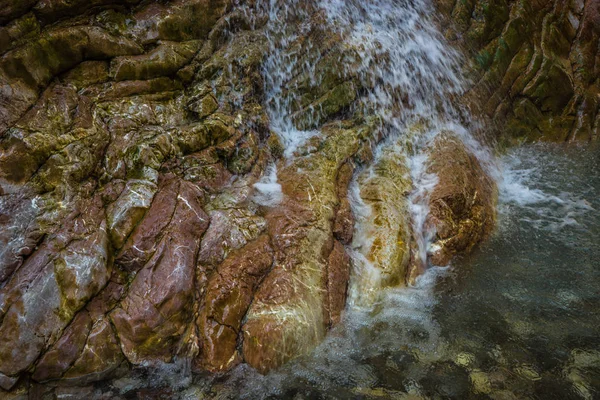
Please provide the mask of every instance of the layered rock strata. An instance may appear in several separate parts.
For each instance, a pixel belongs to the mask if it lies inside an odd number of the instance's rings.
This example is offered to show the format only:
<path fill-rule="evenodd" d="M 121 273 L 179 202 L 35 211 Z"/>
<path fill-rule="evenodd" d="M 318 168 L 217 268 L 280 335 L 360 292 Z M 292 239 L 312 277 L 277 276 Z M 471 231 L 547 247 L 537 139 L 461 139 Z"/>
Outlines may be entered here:
<path fill-rule="evenodd" d="M 544 0 L 540 1 L 510 0 L 493 1 L 473 0 L 466 1 L 436 0 L 437 4 L 445 22 L 447 37 L 463 46 L 471 55 L 474 73 L 470 102 L 474 108 L 495 121 L 507 142 L 542 140 L 565 141 L 598 139 L 600 130 L 599 98 L 600 94 L 599 77 L 600 2 L 596 0 Z"/>
<path fill-rule="evenodd" d="M 83 385 L 124 374 L 129 368 L 192 359 L 195 371 L 224 372 L 245 361 L 263 373 L 313 349 L 342 317 L 350 275 L 359 254 L 380 272 L 379 288 L 411 284 L 424 269 L 417 256 L 408 200 L 415 187 L 407 168 L 406 155 L 385 151 L 375 157 L 374 149 L 384 138 L 383 122 L 356 105 L 370 83 L 356 77 L 360 49 L 344 44 L 338 32 L 326 31 L 323 15 L 315 15 L 315 28 L 290 45 L 290 53 L 317 58 L 312 75 L 294 70 L 282 95 L 294 99 L 290 117 L 297 127 L 321 132 L 291 152 L 271 128 L 263 70 L 271 44 L 264 30 L 266 15 L 252 11 L 253 1 L 240 8 L 221 0 L 164 1 L 5 1 L 0 8 L 0 339 L 0 388 L 18 391 L 53 384 Z M 591 137 L 597 128 L 596 68 L 590 58 L 597 39 L 593 0 L 580 5 L 508 3 L 489 8 L 474 2 L 441 5 L 444 11 L 460 18 L 447 35 L 480 50 L 481 80 L 472 92 L 473 102 L 510 129 L 512 137 Z M 468 148 L 450 131 L 429 144 L 429 171 L 439 179 L 428 200 L 431 211 L 427 224 L 435 233 L 429 258 L 443 265 L 454 255 L 469 250 L 493 228 L 495 188 L 485 169 Z M 366 219 L 354 213 L 349 188 L 354 184 L 371 214 Z M 278 189 L 266 202 L 260 186 L 274 169 Z M 367 299 L 372 287 L 362 289 Z"/>

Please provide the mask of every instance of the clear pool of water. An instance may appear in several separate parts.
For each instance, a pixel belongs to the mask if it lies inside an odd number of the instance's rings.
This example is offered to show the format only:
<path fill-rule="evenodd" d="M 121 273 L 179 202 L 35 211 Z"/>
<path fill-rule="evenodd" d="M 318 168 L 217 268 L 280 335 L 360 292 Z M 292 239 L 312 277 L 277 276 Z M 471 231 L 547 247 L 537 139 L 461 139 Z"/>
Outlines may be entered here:
<path fill-rule="evenodd" d="M 501 158 L 503 180 L 500 184 L 498 228 L 493 236 L 470 256 L 455 261 L 451 268 L 431 268 L 416 287 L 388 291 L 374 313 L 348 310 L 345 320 L 313 354 L 293 361 L 278 371 L 263 377 L 242 365 L 225 377 L 204 380 L 200 378 L 182 394 L 191 398 L 200 393 L 215 398 L 301 398 L 430 399 L 452 398 L 533 399 L 600 399 L 600 147 L 538 144 L 514 149 Z"/>

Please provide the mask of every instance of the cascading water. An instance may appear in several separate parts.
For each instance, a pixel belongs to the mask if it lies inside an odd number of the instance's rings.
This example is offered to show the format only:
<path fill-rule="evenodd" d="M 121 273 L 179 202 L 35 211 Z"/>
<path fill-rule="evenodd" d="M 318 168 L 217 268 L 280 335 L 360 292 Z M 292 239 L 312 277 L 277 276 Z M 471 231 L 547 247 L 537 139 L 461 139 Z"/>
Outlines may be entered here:
<path fill-rule="evenodd" d="M 321 135 L 317 129 L 302 130 L 293 118 L 301 106 L 302 99 L 291 88 L 304 78 L 312 87 L 321 85 L 325 77 L 315 72 L 323 55 L 311 33 L 317 30 L 327 30 L 334 33 L 347 49 L 345 61 L 336 67 L 339 77 L 351 76 L 358 80 L 362 89 L 354 106 L 361 114 L 379 120 L 378 136 L 385 139 L 375 148 L 375 159 L 370 167 L 356 175 L 352 185 L 353 211 L 358 218 L 352 251 L 355 269 L 349 300 L 351 304 L 372 305 L 381 284 L 381 273 L 365 256 L 373 241 L 369 206 L 360 200 L 360 184 L 356 181 L 359 176 L 373 176 L 383 153 L 400 159 L 409 167 L 407 179 L 413 182 L 408 206 L 418 261 L 425 266 L 434 231 L 426 223 L 428 211 L 428 195 L 436 182 L 436 177 L 426 172 L 428 159 L 424 149 L 440 132 L 451 131 L 488 164 L 491 157 L 473 138 L 460 121 L 470 120 L 467 112 L 457 106 L 456 98 L 464 91 L 465 83 L 460 73 L 460 55 L 447 44 L 435 25 L 433 7 L 427 0 L 411 1 L 376 0 L 367 2 L 355 1 L 322 0 L 317 2 L 273 1 L 261 6 L 270 17 L 266 30 L 271 50 L 263 71 L 266 84 L 267 103 L 272 129 L 280 138 L 285 148 L 284 156 L 290 158 L 309 138 Z M 318 110 L 311 117 L 318 123 L 319 115 Z"/>
<path fill-rule="evenodd" d="M 491 154 L 476 141 L 461 121 L 470 120 L 468 112 L 457 105 L 456 99 L 464 91 L 466 82 L 460 73 L 460 54 L 450 47 L 439 32 L 432 18 L 433 6 L 427 1 L 401 1 L 381 0 L 368 2 L 324 0 L 318 6 L 325 11 L 329 25 L 340 33 L 348 45 L 357 48 L 358 62 L 347 65 L 355 70 L 341 73 L 357 73 L 363 87 L 369 88 L 359 100 L 359 106 L 366 115 L 374 115 L 381 119 L 381 134 L 385 139 L 376 147 L 374 163 L 355 176 L 352 186 L 353 210 L 357 219 L 354 242 L 352 248 L 355 270 L 348 303 L 357 306 L 372 306 L 377 292 L 382 285 L 381 266 L 374 266 L 365 254 L 372 245 L 373 237 L 369 233 L 373 224 L 370 206 L 360 199 L 361 186 L 356 180 L 366 176 L 375 177 L 382 158 L 402 158 L 408 167 L 408 178 L 412 183 L 412 191 L 407 200 L 418 262 L 426 266 L 429 249 L 435 232 L 427 223 L 429 194 L 437 182 L 437 176 L 427 172 L 428 155 L 425 149 L 441 132 L 448 131 L 459 137 L 481 160 L 492 174 L 494 169 Z"/>
<path fill-rule="evenodd" d="M 600 147 L 564 149 L 556 145 L 536 145 L 513 150 L 499 161 L 501 169 L 498 230 L 481 250 L 458 263 L 456 270 L 431 267 L 413 287 L 383 291 L 378 313 L 349 308 L 346 318 L 311 355 L 293 361 L 279 370 L 263 376 L 244 366 L 237 368 L 217 390 L 223 395 L 238 398 L 402 399 L 471 398 L 514 399 L 532 398 L 558 400 L 596 398 L 600 387 L 599 295 L 600 273 L 597 261 L 600 257 L 599 209 L 600 205 Z"/>
<path fill-rule="evenodd" d="M 593 260 L 600 257 L 598 222 L 592 212 L 600 207 L 598 185 L 587 187 L 581 178 L 598 174 L 578 171 L 582 164 L 566 165 L 564 157 L 546 148 L 528 148 L 503 158 L 503 180 L 489 151 L 471 134 L 479 128 L 458 100 L 467 86 L 461 74 L 461 58 L 437 30 L 429 0 L 314 0 L 273 0 L 253 3 L 255 12 L 269 17 L 265 32 L 271 49 L 264 63 L 265 100 L 271 127 L 283 146 L 283 161 L 268 163 L 251 199 L 254 203 L 271 209 L 285 202 L 278 173 L 306 155 L 317 151 L 310 142 L 327 134 L 318 128 L 328 122 L 319 109 L 307 110 L 308 120 L 296 118 L 308 106 L 295 89 L 326 85 L 331 76 L 356 80 L 358 89 L 348 115 L 359 115 L 376 127 L 372 139 L 373 158 L 355 172 L 348 191 L 355 221 L 354 240 L 346 249 L 352 258 L 353 268 L 344 318 L 312 353 L 294 359 L 264 376 L 243 362 L 224 375 L 193 376 L 184 361 L 178 371 L 159 370 L 145 378 L 179 390 L 183 399 L 210 398 L 270 399 L 275 398 L 378 399 L 479 398 L 486 396 L 497 399 L 540 398 L 594 398 L 595 371 L 600 370 L 599 315 L 593 313 L 589 321 L 572 314 L 572 310 L 600 309 L 597 289 L 600 279 Z M 499 229 L 480 253 L 460 262 L 457 275 L 452 268 L 432 265 L 408 287 L 397 280 L 397 265 L 385 265 L 391 260 L 406 262 L 410 252 L 418 263 L 427 264 L 436 232 L 428 222 L 429 198 L 440 177 L 429 172 L 429 145 L 447 132 L 460 140 L 500 185 Z M 332 43 L 322 47 L 318 40 L 333 36 L 346 57 L 326 76 L 319 67 Z M 560 176 L 557 182 L 575 181 L 564 192 L 543 179 L 550 171 L 536 174 L 536 164 L 547 164 L 550 170 L 574 171 L 577 178 Z M 400 245 L 398 238 L 409 236 L 415 245 L 370 257 L 370 248 Z M 125 379 L 113 383 L 114 387 L 126 389 L 141 382 Z M 290 313 L 287 320 L 309 326 L 312 321 Z M 542 322 L 537 328 L 528 321 L 532 316 Z M 573 242 L 562 237 L 565 231 L 577 239 Z M 379 224 L 378 213 L 390 224 Z M 559 390 L 554 382 L 560 382 L 567 389 Z M 555 296 L 545 296 L 549 285 Z M 391 189 L 378 198 L 379 189 Z M 565 321 L 553 321 L 556 314 Z M 536 242 L 553 249 L 548 251 Z"/>

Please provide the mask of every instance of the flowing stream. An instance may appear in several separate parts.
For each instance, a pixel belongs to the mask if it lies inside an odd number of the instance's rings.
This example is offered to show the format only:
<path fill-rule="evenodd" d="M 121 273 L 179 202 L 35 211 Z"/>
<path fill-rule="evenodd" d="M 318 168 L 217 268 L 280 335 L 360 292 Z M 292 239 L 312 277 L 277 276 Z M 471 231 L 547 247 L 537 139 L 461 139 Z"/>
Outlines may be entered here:
<path fill-rule="evenodd" d="M 460 73 L 460 55 L 445 42 L 431 17 L 436 14 L 428 0 L 321 0 L 313 6 L 298 0 L 268 1 L 261 5 L 269 17 L 267 32 L 271 48 L 264 72 L 271 127 L 285 145 L 284 157 L 291 160 L 308 140 L 321 134 L 318 129 L 300 129 L 293 117 L 300 101 L 288 88 L 305 75 L 313 87 L 323 83 L 315 72 L 322 57 L 317 43 L 311 42 L 311 16 L 318 11 L 325 17 L 321 21 L 360 56 L 339 67 L 340 77 L 353 72 L 367 90 L 360 93 L 357 107 L 381 120 L 382 140 L 376 150 L 374 165 L 387 152 L 395 152 L 405 158 L 413 188 L 409 210 L 421 258 L 426 259 L 432 233 L 425 230 L 426 196 L 437 178 L 424 173 L 427 157 L 422 149 L 442 131 L 453 131 L 479 159 L 500 184 L 498 228 L 492 237 L 471 256 L 455 261 L 450 267 L 431 266 L 413 287 L 380 289 L 377 298 L 365 302 L 360 288 L 377 285 L 376 274 L 362 255 L 361 242 L 370 240 L 360 232 L 369 217 L 369 206 L 361 203 L 359 179 L 352 183 L 354 210 L 358 220 L 352 251 L 355 266 L 345 318 L 316 350 L 263 377 L 244 363 L 223 377 L 194 377 L 194 383 L 182 392 L 182 398 L 320 398 L 418 399 L 422 398 L 565 399 L 591 399 L 600 397 L 600 190 L 600 149 L 543 145 L 524 146 L 510 151 L 496 162 L 470 133 L 480 128 L 456 102 L 467 85 Z M 271 165 L 257 186 L 256 203 L 275 207 L 282 198 L 275 165 Z M 356 174 L 376 175 L 373 166 Z M 309 37 L 298 50 L 296 38 Z"/>
<path fill-rule="evenodd" d="M 468 112 L 459 108 L 453 99 L 464 91 L 466 83 L 460 74 L 460 55 L 447 44 L 432 21 L 433 9 L 428 0 L 388 0 L 358 1 L 322 0 L 317 5 L 330 25 L 350 45 L 359 50 L 360 58 L 339 67 L 343 76 L 351 67 L 368 89 L 359 100 L 360 107 L 382 119 L 384 140 L 378 145 L 374 164 L 388 150 L 405 156 L 414 188 L 410 200 L 411 222 L 417 238 L 420 258 L 425 259 L 432 233 L 425 230 L 424 219 L 427 214 L 426 197 L 437 178 L 424 173 L 427 157 L 422 148 L 444 130 L 452 131 L 475 153 L 500 186 L 499 225 L 493 237 L 471 256 L 454 262 L 450 267 L 430 267 L 414 287 L 382 289 L 366 308 L 360 290 L 377 284 L 373 267 L 367 264 L 356 239 L 352 250 L 355 267 L 345 319 L 311 355 L 297 359 L 264 377 L 243 364 L 223 378 L 200 383 L 200 390 L 220 398 L 398 398 L 590 399 L 600 396 L 600 265 L 600 217 L 599 149 L 568 148 L 546 145 L 526 146 L 509 152 L 497 163 L 469 132 L 478 128 L 470 119 Z M 310 11 L 297 1 L 272 1 L 266 6 L 270 16 L 269 35 L 272 51 L 265 68 L 269 110 L 274 130 L 285 144 L 285 157 L 290 158 L 310 138 L 321 134 L 318 130 L 299 130 L 292 118 L 298 99 L 285 90 L 295 77 L 308 74 L 314 86 L 322 83 L 314 71 L 322 55 L 310 40 L 301 52 L 291 50 L 297 37 L 311 34 Z M 355 179 L 352 186 L 359 241 L 369 241 L 361 232 L 361 216 L 368 221 L 369 209 L 360 199 L 360 186 Z M 272 167 L 263 183 L 266 192 L 277 192 L 276 170 Z M 300 31 L 290 30 L 289 20 L 302 21 Z M 376 174 L 372 167 L 359 173 L 370 175 Z"/>
<path fill-rule="evenodd" d="M 364 399 L 481 399 L 596 399 L 600 394 L 600 225 L 600 146 L 586 147 L 539 144 L 510 150 L 500 161 L 503 178 L 500 182 L 499 220 L 495 234 L 470 256 L 456 261 L 448 268 L 430 268 L 413 288 L 385 289 L 377 314 L 349 307 L 344 320 L 311 355 L 294 360 L 279 370 L 262 377 L 244 364 L 224 378 L 201 383 L 187 394 L 191 395 L 199 390 L 219 398 Z"/>

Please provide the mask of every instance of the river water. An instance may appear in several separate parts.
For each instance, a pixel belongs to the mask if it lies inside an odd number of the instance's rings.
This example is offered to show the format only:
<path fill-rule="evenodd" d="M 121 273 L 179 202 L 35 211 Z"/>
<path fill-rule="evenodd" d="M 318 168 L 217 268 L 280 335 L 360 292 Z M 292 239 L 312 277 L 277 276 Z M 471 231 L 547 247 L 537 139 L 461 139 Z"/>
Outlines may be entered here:
<path fill-rule="evenodd" d="M 278 398 L 301 399 L 324 398 L 407 399 L 474 398 L 511 399 L 592 399 L 600 397 L 600 212 L 600 146 L 574 146 L 540 144 L 524 146 L 510 151 L 500 159 L 503 179 L 500 183 L 499 218 L 496 233 L 470 256 L 456 261 L 448 268 L 430 268 L 414 288 L 387 289 L 373 313 L 349 307 L 344 320 L 311 355 L 294 360 L 279 370 L 262 377 L 244 364 L 225 377 L 202 380 L 182 394 L 191 398 L 199 393 L 216 398 Z"/>
<path fill-rule="evenodd" d="M 496 160 L 470 135 L 477 125 L 453 100 L 469 86 L 460 73 L 461 56 L 446 43 L 431 17 L 434 13 L 429 1 L 388 0 L 358 1 L 321 0 L 317 3 L 331 25 L 349 45 L 361 49 L 357 78 L 371 88 L 357 101 L 366 113 L 375 113 L 383 120 L 384 138 L 377 151 L 391 147 L 407 157 L 416 194 L 429 186 L 419 173 L 427 161 L 421 149 L 441 131 L 450 130 L 459 136 L 496 178 L 499 186 L 498 225 L 494 235 L 471 255 L 457 260 L 447 267 L 431 267 L 413 288 L 383 288 L 372 304 L 358 306 L 351 296 L 343 321 L 316 350 L 263 377 L 244 364 L 222 377 L 196 377 L 194 384 L 183 392 L 183 398 L 197 398 L 199 394 L 212 398 L 438 399 L 442 398 L 543 399 L 591 399 L 600 397 L 600 192 L 600 146 L 536 144 L 512 149 Z M 266 93 L 272 126 L 286 147 L 285 157 L 290 159 L 306 139 L 320 134 L 318 130 L 304 131 L 297 129 L 290 117 L 296 97 L 285 90 L 291 78 L 301 73 L 310 74 L 316 86 L 320 84 L 316 66 L 320 58 L 317 42 L 307 45 L 308 58 L 288 50 L 298 35 L 310 35 L 310 14 L 295 0 L 286 2 L 270 1 L 267 5 L 271 22 L 267 34 L 273 47 L 265 66 Z M 417 203 L 411 205 L 413 230 L 428 211 Z M 406 137 L 406 133 L 415 122 L 424 126 L 419 136 Z M 428 232 L 414 232 L 422 237 L 420 252 L 426 254 Z M 271 169 L 264 185 L 277 185 L 276 170 Z M 290 28 L 289 18 L 304 21 L 301 32 Z M 362 277 L 354 273 L 350 287 L 363 287 L 356 282 Z M 361 259 L 354 256 L 355 271 Z"/>
<path fill-rule="evenodd" d="M 427 161 L 423 148 L 440 132 L 449 129 L 459 136 L 499 181 L 498 225 L 494 234 L 471 255 L 454 261 L 449 267 L 430 267 L 414 287 L 383 288 L 372 303 L 358 307 L 351 297 L 343 320 L 311 354 L 296 359 L 263 377 L 245 364 L 222 376 L 191 376 L 189 368 L 159 370 L 109 384 L 130 398 L 141 385 L 171 386 L 181 398 L 256 399 L 444 399 L 592 399 L 600 397 L 600 146 L 536 144 L 514 148 L 496 160 L 469 134 L 477 124 L 454 101 L 468 86 L 459 73 L 460 57 L 444 40 L 431 19 L 433 9 L 427 0 L 381 0 L 363 1 L 320 0 L 328 21 L 350 45 L 362 50 L 357 78 L 371 88 L 357 101 L 365 113 L 374 112 L 383 121 L 384 139 L 376 152 L 390 146 L 407 157 L 416 194 L 432 185 L 420 172 Z M 265 64 L 266 98 L 273 130 L 282 139 L 287 160 L 296 157 L 295 150 L 320 131 L 298 129 L 290 116 L 298 99 L 285 89 L 293 77 L 307 72 L 319 86 L 319 76 L 313 75 L 321 55 L 315 43 L 306 45 L 310 56 L 303 58 L 289 49 L 297 35 L 309 35 L 310 23 L 298 25 L 307 31 L 296 31 L 286 21 L 308 18 L 299 0 L 271 1 L 265 2 L 271 23 L 266 32 L 272 48 Z M 275 207 L 281 200 L 276 167 L 273 163 L 258 185 L 257 203 Z M 419 227 L 428 210 L 416 201 L 411 206 L 412 227 Z M 422 126 L 421 134 L 410 138 L 404 134 L 416 123 Z M 426 256 L 428 232 L 415 232 L 423 238 L 419 250 Z M 353 275 L 352 289 L 360 277 Z"/>

